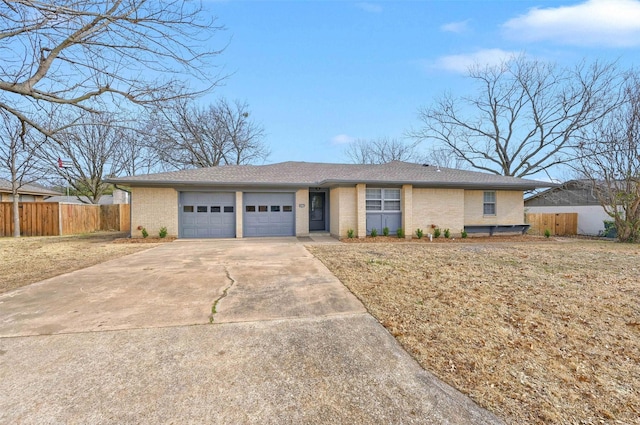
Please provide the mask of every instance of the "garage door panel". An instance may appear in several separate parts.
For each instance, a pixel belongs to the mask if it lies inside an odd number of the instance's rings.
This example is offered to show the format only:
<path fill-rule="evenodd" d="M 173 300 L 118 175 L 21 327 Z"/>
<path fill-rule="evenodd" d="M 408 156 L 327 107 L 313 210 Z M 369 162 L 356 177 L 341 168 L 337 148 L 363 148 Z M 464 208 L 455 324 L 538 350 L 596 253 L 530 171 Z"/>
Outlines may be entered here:
<path fill-rule="evenodd" d="M 196 224 L 196 220 L 195 217 L 187 216 L 183 216 L 182 220 L 183 226 L 184 224 L 189 225 L 194 225 Z"/>
<path fill-rule="evenodd" d="M 244 201 L 243 209 L 244 225 L 243 234 L 248 237 L 273 236 L 295 236 L 295 215 L 293 212 L 293 207 L 295 200 L 295 193 L 274 193 L 245 193 L 243 197 Z"/>
<path fill-rule="evenodd" d="M 179 210 L 181 229 L 181 236 L 185 238 L 222 238 L 235 237 L 235 193 L 229 192 L 181 192 L 180 201 L 180 210 Z"/>

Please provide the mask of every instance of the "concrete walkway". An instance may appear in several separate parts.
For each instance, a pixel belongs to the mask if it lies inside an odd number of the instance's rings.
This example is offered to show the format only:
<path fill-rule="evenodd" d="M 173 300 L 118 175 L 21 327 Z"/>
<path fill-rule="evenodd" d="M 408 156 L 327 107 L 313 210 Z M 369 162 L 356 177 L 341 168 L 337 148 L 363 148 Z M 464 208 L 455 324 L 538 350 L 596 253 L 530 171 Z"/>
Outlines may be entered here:
<path fill-rule="evenodd" d="M 350 292 L 295 238 L 249 240 L 179 241 L 34 284 L 0 295 L 0 423 L 91 423 L 112 424 L 135 423 L 302 424 L 495 424 L 502 422 L 420 368 Z"/>

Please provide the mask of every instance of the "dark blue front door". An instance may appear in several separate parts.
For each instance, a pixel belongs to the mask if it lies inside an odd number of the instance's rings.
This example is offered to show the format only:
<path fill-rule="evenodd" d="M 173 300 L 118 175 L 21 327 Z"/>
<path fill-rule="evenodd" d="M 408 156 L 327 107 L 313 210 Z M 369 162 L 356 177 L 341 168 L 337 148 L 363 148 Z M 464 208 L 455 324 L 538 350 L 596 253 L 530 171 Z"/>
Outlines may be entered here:
<path fill-rule="evenodd" d="M 322 231 L 326 230 L 325 219 L 325 192 L 310 192 L 309 227 L 309 231 Z"/>

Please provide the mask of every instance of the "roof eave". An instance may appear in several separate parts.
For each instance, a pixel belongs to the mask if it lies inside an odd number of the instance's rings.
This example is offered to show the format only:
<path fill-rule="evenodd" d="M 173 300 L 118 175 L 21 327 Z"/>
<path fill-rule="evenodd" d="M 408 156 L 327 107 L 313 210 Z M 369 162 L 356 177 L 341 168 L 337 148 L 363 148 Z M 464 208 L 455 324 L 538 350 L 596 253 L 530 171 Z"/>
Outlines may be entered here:
<path fill-rule="evenodd" d="M 315 182 L 293 183 L 259 182 L 229 182 L 207 181 L 195 181 L 173 180 L 160 181 L 158 180 L 131 180 L 107 179 L 106 182 L 116 184 L 125 185 L 133 187 L 182 187 L 186 186 L 203 187 L 238 187 L 242 186 L 261 187 L 272 187 L 276 186 L 281 187 L 289 187 L 293 188 L 297 187 L 314 186 L 319 185 Z"/>
<path fill-rule="evenodd" d="M 258 187 L 274 187 L 287 188 L 312 187 L 338 185 L 350 185 L 365 184 L 370 185 L 374 184 L 381 185 L 401 185 L 410 184 L 416 186 L 437 188 L 480 189 L 521 190 L 528 190 L 546 187 L 555 187 L 559 186 L 558 184 L 534 181 L 513 183 L 495 182 L 445 182 L 382 180 L 361 180 L 329 179 L 318 182 L 290 182 L 286 183 L 280 182 L 251 182 L 247 181 L 233 182 L 166 180 L 167 181 L 111 179 L 106 179 L 108 183 L 127 185 L 134 187 L 183 187 L 187 186 L 196 187 L 222 187 L 227 188 L 243 186 Z"/>
<path fill-rule="evenodd" d="M 558 184 L 535 181 L 530 181 L 514 183 L 496 182 L 457 182 L 453 181 L 449 182 L 409 181 L 375 180 L 350 180 L 328 179 L 318 183 L 321 185 L 367 184 L 388 185 L 394 185 L 396 186 L 408 184 L 421 187 L 440 188 L 476 189 L 491 189 L 528 190 L 545 187 L 554 187 Z"/>

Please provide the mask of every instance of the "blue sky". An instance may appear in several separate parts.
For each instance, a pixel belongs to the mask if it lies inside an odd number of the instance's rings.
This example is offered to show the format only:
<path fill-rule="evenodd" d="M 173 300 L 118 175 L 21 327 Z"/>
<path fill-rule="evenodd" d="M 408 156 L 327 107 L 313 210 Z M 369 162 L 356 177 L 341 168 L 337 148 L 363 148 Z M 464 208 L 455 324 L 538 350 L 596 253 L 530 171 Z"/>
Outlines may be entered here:
<path fill-rule="evenodd" d="M 406 131 L 420 124 L 417 118 L 418 108 L 428 104 L 445 91 L 462 94 L 470 89 L 463 74 L 471 63 L 496 63 L 505 57 L 523 52 L 530 56 L 569 65 L 585 60 L 619 60 L 624 67 L 637 66 L 640 49 L 640 0 L 546 1 L 341 1 L 208 1 L 204 6 L 227 28 L 215 38 L 221 44 L 229 43 L 218 59 L 223 73 L 233 74 L 210 97 L 220 96 L 248 101 L 254 119 L 263 125 L 267 134 L 265 140 L 272 152 L 267 162 L 288 161 L 349 162 L 344 152 L 346 143 L 356 138 L 402 137 Z"/>

